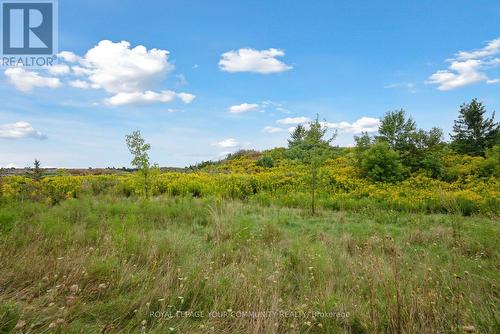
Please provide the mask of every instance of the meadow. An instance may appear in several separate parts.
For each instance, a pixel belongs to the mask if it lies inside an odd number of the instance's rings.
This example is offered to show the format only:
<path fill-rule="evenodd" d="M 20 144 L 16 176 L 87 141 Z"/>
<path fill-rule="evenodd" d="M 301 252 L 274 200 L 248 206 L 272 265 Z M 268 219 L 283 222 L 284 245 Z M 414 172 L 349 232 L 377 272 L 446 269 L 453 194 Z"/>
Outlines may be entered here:
<path fill-rule="evenodd" d="M 125 138 L 136 169 L 103 176 L 93 169 L 72 171 L 62 169 L 49 176 L 36 159 L 34 168 L 26 173 L 0 177 L 0 333 L 45 333 L 423 333 L 500 333 L 500 224 L 500 150 L 498 125 L 493 126 L 493 118 L 476 126 L 485 136 L 477 137 L 479 131 L 459 130 L 452 143 L 443 142 L 441 129 L 418 130 L 411 118 L 405 119 L 404 111 L 386 113 L 376 137 L 356 137 L 356 148 L 334 147 L 318 117 L 307 126 L 296 126 L 287 147 L 262 151 L 238 151 L 219 161 L 208 161 L 176 171 L 161 168 L 151 162 L 148 153 L 150 146 L 137 130 Z M 475 99 L 462 112 L 479 115 L 485 112 Z"/>
<path fill-rule="evenodd" d="M 176 196 L 158 196 L 150 200 L 103 195 L 85 196 L 52 205 L 31 201 L 3 201 L 0 207 L 1 244 L 0 251 L 0 332 L 47 333 L 315 333 L 499 333 L 499 225 L 496 219 L 478 215 L 407 213 L 386 209 L 369 208 L 352 211 L 321 209 L 312 217 L 307 210 L 210 197 Z"/>

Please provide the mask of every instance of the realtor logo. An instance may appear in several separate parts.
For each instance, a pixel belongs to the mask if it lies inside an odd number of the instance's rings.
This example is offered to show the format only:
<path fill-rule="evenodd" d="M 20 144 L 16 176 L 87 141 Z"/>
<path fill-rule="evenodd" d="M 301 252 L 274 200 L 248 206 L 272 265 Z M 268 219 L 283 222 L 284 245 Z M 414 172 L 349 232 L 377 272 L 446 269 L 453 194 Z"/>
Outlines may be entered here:
<path fill-rule="evenodd" d="M 57 34 L 57 2 L 54 0 L 33 0 L 29 1 L 11 0 L 4 0 L 1 4 L 1 15 L 2 59 L 2 64 L 9 66 L 38 66 L 47 65 L 47 59 L 38 59 L 43 57 L 9 57 L 14 56 L 44 55 L 52 57 L 57 52 L 56 48 Z M 11 63 L 13 59 L 16 64 Z"/>

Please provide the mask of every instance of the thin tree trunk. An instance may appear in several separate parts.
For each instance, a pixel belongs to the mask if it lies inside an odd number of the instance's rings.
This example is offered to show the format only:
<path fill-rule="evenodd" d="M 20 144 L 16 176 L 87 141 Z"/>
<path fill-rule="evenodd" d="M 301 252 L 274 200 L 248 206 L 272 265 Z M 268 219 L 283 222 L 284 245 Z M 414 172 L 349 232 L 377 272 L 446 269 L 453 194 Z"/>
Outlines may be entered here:
<path fill-rule="evenodd" d="M 311 211 L 312 215 L 315 215 L 315 190 L 313 187 L 312 192 L 312 196 L 311 207 Z"/>
<path fill-rule="evenodd" d="M 315 215 L 315 198 L 316 180 L 316 172 L 313 168 L 312 173 L 312 187 L 311 196 L 312 194 L 311 203 L 311 214 L 314 215 Z"/>

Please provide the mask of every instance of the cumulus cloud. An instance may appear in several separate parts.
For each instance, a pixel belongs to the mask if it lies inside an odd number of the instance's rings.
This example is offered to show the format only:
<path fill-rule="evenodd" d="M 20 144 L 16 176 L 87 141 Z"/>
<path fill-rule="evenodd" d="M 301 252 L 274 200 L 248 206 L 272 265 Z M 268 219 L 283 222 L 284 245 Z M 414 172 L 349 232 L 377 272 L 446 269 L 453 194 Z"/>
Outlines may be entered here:
<path fill-rule="evenodd" d="M 471 84 L 483 81 L 487 81 L 488 77 L 480 71 L 482 65 L 480 60 L 474 59 L 470 59 L 465 61 L 453 61 L 449 67 L 449 70 L 441 70 L 434 73 L 428 78 L 427 83 L 432 84 L 437 84 L 439 90 L 445 91 L 450 90 Z"/>
<path fill-rule="evenodd" d="M 27 71 L 22 68 L 10 68 L 5 71 L 6 75 L 18 90 L 28 91 L 36 87 L 45 87 L 56 88 L 62 85 L 61 81 L 58 77 L 64 80 L 65 84 L 78 89 L 101 89 L 112 95 L 104 100 L 106 105 L 142 104 L 164 102 L 170 102 L 177 99 L 185 103 L 190 103 L 195 99 L 195 95 L 184 92 L 175 92 L 167 90 L 158 90 L 158 87 L 174 67 L 169 61 L 169 51 L 159 49 L 148 49 L 141 45 L 132 47 L 128 41 L 114 42 L 107 40 L 103 40 L 89 50 L 81 57 L 69 51 L 63 51 L 57 54 L 61 63 L 38 71 Z M 57 77 L 43 76 L 42 72 Z"/>
<path fill-rule="evenodd" d="M 70 73 L 70 68 L 68 65 L 64 64 L 55 64 L 57 65 L 49 66 L 48 68 L 48 72 L 53 75 L 64 75 Z"/>
<path fill-rule="evenodd" d="M 150 88 L 161 81 L 169 70 L 174 67 L 168 61 L 169 52 L 165 50 L 155 49 L 148 50 L 141 45 L 131 48 L 129 42 L 124 41 L 116 43 L 108 40 L 103 40 L 87 52 L 80 62 L 88 72 L 88 78 L 90 82 L 95 84 L 107 91 L 111 93 L 132 92 L 141 91 Z"/>
<path fill-rule="evenodd" d="M 279 133 L 285 131 L 285 129 L 277 127 L 269 126 L 265 126 L 262 130 L 263 132 L 271 134 L 275 133 Z"/>
<path fill-rule="evenodd" d="M 9 80 L 17 89 L 25 92 L 30 91 L 35 87 L 40 87 L 57 88 L 61 86 L 60 78 L 43 76 L 33 71 L 27 71 L 23 68 L 19 67 L 9 68 L 5 70 L 5 74 Z"/>
<path fill-rule="evenodd" d="M 80 60 L 80 57 L 75 54 L 72 52 L 67 51 L 63 51 L 59 53 L 58 52 L 57 57 L 63 59 L 64 61 L 72 63 L 77 62 Z"/>
<path fill-rule="evenodd" d="M 7 139 L 14 139 L 33 138 L 37 139 L 42 140 L 48 137 L 41 132 L 34 129 L 30 123 L 21 121 L 15 123 L 7 124 L 0 125 L 0 138 Z"/>
<path fill-rule="evenodd" d="M 238 146 L 239 144 L 235 139 L 231 138 L 227 138 L 217 143 L 216 145 L 222 148 L 233 148 Z"/>
<path fill-rule="evenodd" d="M 130 104 L 147 104 L 157 102 L 162 102 L 166 103 L 171 102 L 177 98 L 181 99 L 185 103 L 190 103 L 194 99 L 193 95 L 185 93 L 176 93 L 173 91 L 166 90 L 159 92 L 148 91 L 142 92 L 122 92 L 115 95 L 109 98 L 105 99 L 105 104 L 112 106 L 116 106 Z"/>
<path fill-rule="evenodd" d="M 195 95 L 189 93 L 181 92 L 182 93 L 177 93 L 176 96 L 181 99 L 184 103 L 188 104 L 192 102 L 195 98 Z"/>
<path fill-rule="evenodd" d="M 242 48 L 236 51 L 232 50 L 222 54 L 222 57 L 219 62 L 219 66 L 222 71 L 231 72 L 254 72 L 264 74 L 276 73 L 286 71 L 292 69 L 292 67 L 275 58 L 282 57 L 286 54 L 283 50 L 272 48 L 265 50 L 258 50 L 247 48 Z"/>
<path fill-rule="evenodd" d="M 72 80 L 74 81 L 70 81 L 69 84 L 71 87 L 83 89 L 95 88 L 99 88 L 95 86 L 93 88 L 92 86 L 89 82 L 81 80 Z"/>
<path fill-rule="evenodd" d="M 376 118 L 366 117 L 361 117 L 361 118 L 352 123 L 347 122 L 343 121 L 344 122 L 335 123 L 323 122 L 322 125 L 328 128 L 338 130 L 342 132 L 357 134 L 364 132 L 374 132 L 378 131 L 378 128 L 380 124 L 380 120 Z"/>
<path fill-rule="evenodd" d="M 132 48 L 129 42 L 124 41 L 115 43 L 108 40 L 102 40 L 81 58 L 76 58 L 66 54 L 65 58 L 79 61 L 77 65 L 71 66 L 74 74 L 83 78 L 69 82 L 72 87 L 85 89 L 92 88 L 100 88 L 114 95 L 104 100 L 105 105 L 115 106 L 134 104 L 168 103 L 178 99 L 185 103 L 190 103 L 195 99 L 195 95 L 183 92 L 178 93 L 168 90 L 154 91 L 153 88 L 157 87 L 166 76 L 168 72 L 172 70 L 174 66 L 168 60 L 169 53 L 167 50 L 155 49 L 148 49 L 140 44 Z"/>
<path fill-rule="evenodd" d="M 500 54 L 500 37 L 489 42 L 483 48 L 471 51 L 461 51 L 456 54 L 454 58 L 447 60 L 450 64 L 447 70 L 440 70 L 432 74 L 425 83 L 438 85 L 437 89 L 444 91 L 451 90 L 468 85 L 480 82 L 485 82 L 489 84 L 498 82 L 500 79 L 490 79 L 486 73 L 487 70 L 500 64 L 500 58 L 494 57 Z"/>
<path fill-rule="evenodd" d="M 250 111 L 254 111 L 258 109 L 259 108 L 259 104 L 251 103 L 242 103 L 242 104 L 230 106 L 229 108 L 229 112 L 232 113 L 245 113 Z"/>
<path fill-rule="evenodd" d="M 288 117 L 281 119 L 277 120 L 277 122 L 275 123 L 282 125 L 295 125 L 307 123 L 311 120 L 307 117 L 293 117 L 295 118 L 289 117 Z"/>

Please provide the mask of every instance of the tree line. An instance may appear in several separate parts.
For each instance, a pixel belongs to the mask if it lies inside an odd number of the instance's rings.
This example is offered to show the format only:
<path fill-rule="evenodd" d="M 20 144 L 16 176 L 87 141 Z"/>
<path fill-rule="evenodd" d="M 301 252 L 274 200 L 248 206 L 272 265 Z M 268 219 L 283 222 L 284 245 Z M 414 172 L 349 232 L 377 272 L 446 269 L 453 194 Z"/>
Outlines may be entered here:
<path fill-rule="evenodd" d="M 494 156 L 493 161 L 497 161 L 500 154 L 500 136 L 499 123 L 495 122 L 495 112 L 488 118 L 486 109 L 482 102 L 475 99 L 460 106 L 458 118 L 454 122 L 453 130 L 450 134 L 451 142 L 445 142 L 442 129 L 435 127 L 427 131 L 417 127 L 416 122 L 403 109 L 387 112 L 381 120 L 377 135 L 371 137 L 367 132 L 355 137 L 356 144 L 354 152 L 358 167 L 365 177 L 378 182 L 396 182 L 404 179 L 413 173 L 421 171 L 434 178 L 441 178 L 445 175 L 442 157 L 453 152 L 464 155 L 485 157 Z M 307 125 L 298 125 L 290 135 L 285 156 L 289 161 L 298 163 L 307 168 L 306 181 L 310 190 L 311 213 L 315 214 L 315 196 L 320 186 L 320 169 L 327 160 L 338 155 L 338 148 L 331 145 L 337 134 L 328 135 L 327 128 L 318 116 Z M 130 152 L 133 156 L 131 163 L 137 170 L 143 181 L 145 197 L 149 197 L 152 174 L 159 168 L 151 163 L 148 153 L 151 147 L 145 141 L 138 130 L 126 136 L 126 143 Z M 273 167 L 273 161 L 271 157 L 265 155 L 256 163 L 264 167 Z M 202 167 L 208 164 L 202 162 Z"/>

